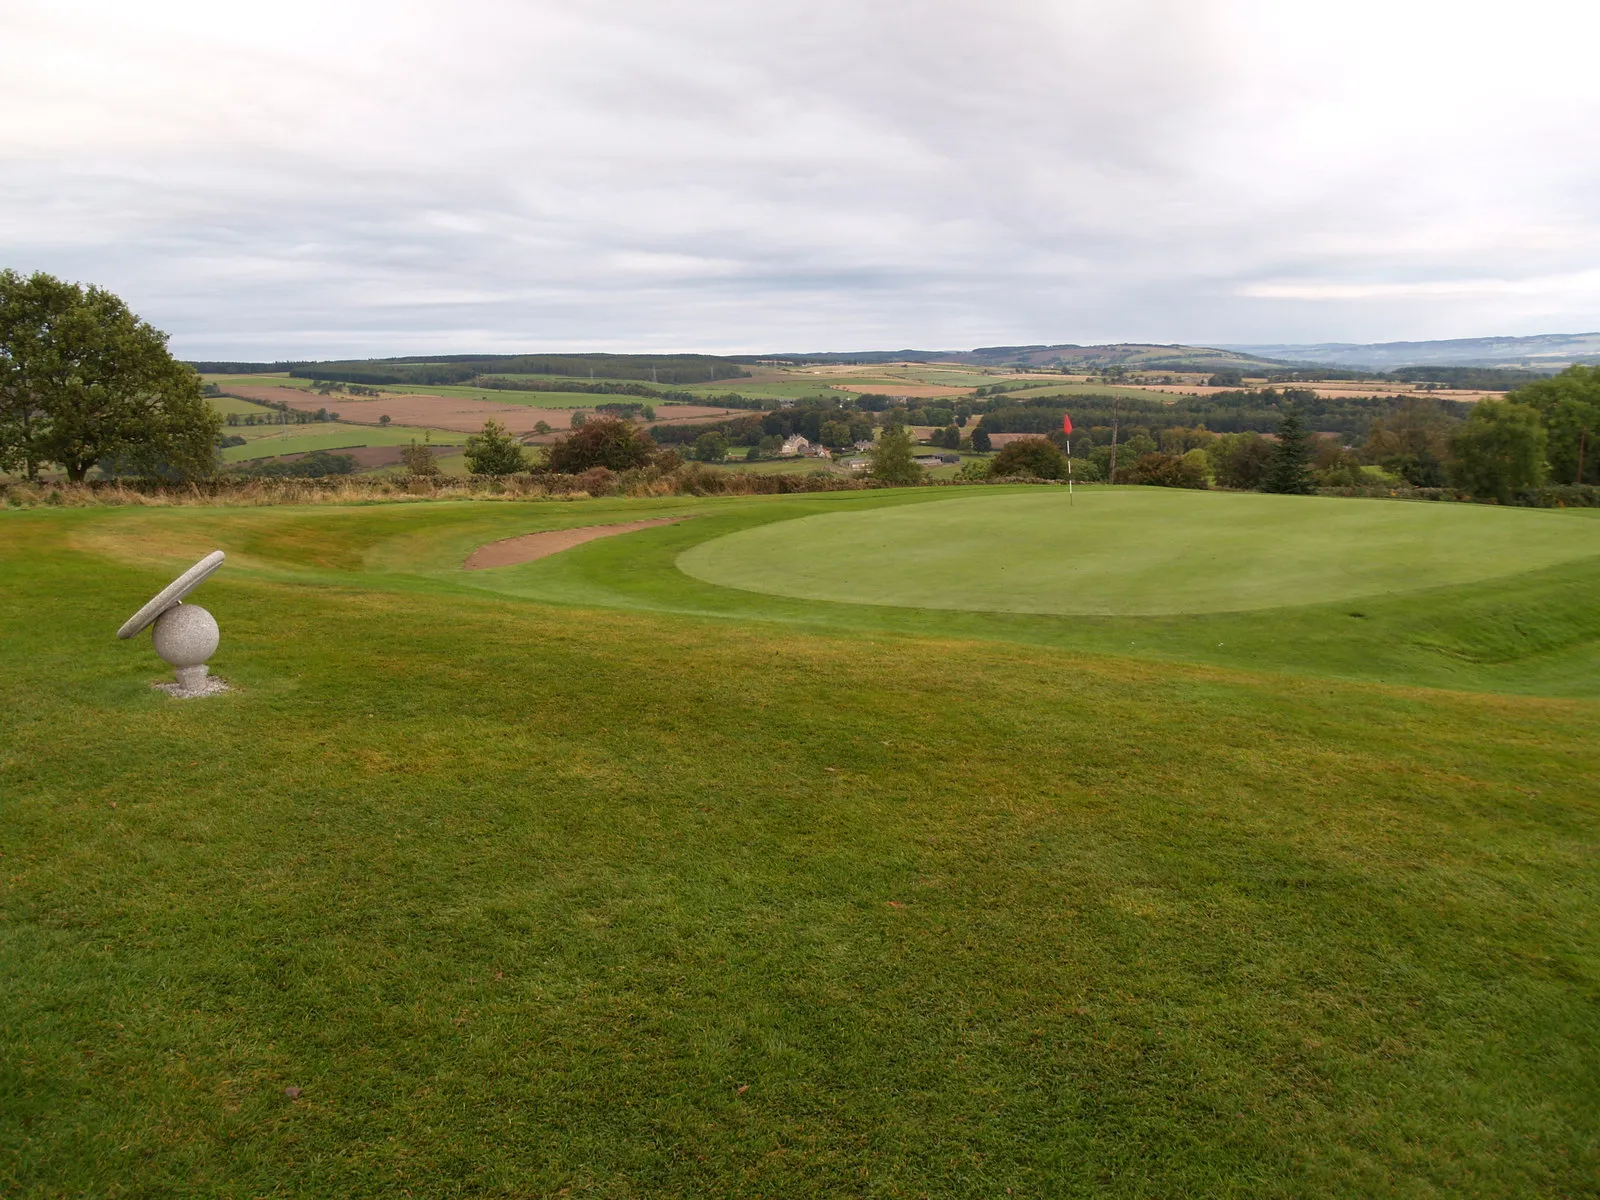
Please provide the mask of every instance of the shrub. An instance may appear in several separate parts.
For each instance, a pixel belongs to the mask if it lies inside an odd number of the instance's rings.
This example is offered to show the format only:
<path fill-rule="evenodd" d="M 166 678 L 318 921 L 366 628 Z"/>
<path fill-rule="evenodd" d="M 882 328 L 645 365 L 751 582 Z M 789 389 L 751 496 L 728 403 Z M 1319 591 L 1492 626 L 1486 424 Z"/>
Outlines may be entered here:
<path fill-rule="evenodd" d="M 1203 467 L 1185 456 L 1166 454 L 1158 451 L 1141 455 L 1132 469 L 1130 481 L 1140 485 L 1201 489 L 1208 488 L 1208 481 Z"/>
<path fill-rule="evenodd" d="M 594 497 L 615 495 L 618 490 L 616 473 L 603 466 L 594 466 L 583 472 L 578 477 L 579 488 Z"/>
<path fill-rule="evenodd" d="M 957 474 L 958 479 L 973 481 L 987 479 L 989 472 L 989 464 L 983 460 L 977 459 L 969 459 L 963 463 Z"/>
<path fill-rule="evenodd" d="M 479 434 L 469 437 L 466 444 L 466 462 L 469 472 L 475 475 L 502 476 L 525 472 L 530 468 L 527 457 L 521 446 L 503 424 L 489 419 Z"/>
<path fill-rule="evenodd" d="M 414 440 L 400 451 L 402 462 L 408 474 L 428 476 L 441 474 L 434 456 L 427 446 Z"/>
<path fill-rule="evenodd" d="M 1079 458 L 1073 458 L 1071 472 L 1074 480 L 1078 482 L 1091 483 L 1103 482 L 1105 476 L 1101 468 L 1093 459 Z"/>
<path fill-rule="evenodd" d="M 988 465 L 988 473 L 991 478 L 1014 476 L 1030 476 L 1042 479 L 1063 479 L 1066 475 L 1066 457 L 1054 443 L 1044 437 L 1030 438 L 1015 440 L 998 452 Z"/>
<path fill-rule="evenodd" d="M 597 465 L 615 472 L 645 466 L 651 461 L 656 449 L 654 441 L 634 424 L 609 417 L 595 417 L 550 445 L 546 465 L 551 472 L 577 475 Z"/>

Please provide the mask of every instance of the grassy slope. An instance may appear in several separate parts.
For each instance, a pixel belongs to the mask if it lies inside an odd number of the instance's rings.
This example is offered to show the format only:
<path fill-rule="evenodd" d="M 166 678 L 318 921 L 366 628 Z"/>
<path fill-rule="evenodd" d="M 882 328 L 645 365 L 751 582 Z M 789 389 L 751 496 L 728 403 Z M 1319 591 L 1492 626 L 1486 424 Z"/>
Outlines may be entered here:
<path fill-rule="evenodd" d="M 0 711 L 0 1191 L 20 1195 L 711 1195 L 1555 1195 L 1587 1192 L 1598 1170 L 1595 839 L 1600 709 L 1588 702 L 1433 692 L 1105 657 L 1000 641 L 885 637 L 894 622 L 827 629 L 538 603 L 480 590 L 600 587 L 634 604 L 679 602 L 659 564 L 682 539 L 799 507 L 790 501 L 0 513 L 0 671 L 17 704 Z M 224 624 L 216 667 L 243 690 L 216 703 L 176 705 L 147 690 L 156 660 L 107 632 L 191 551 L 219 543 L 233 559 L 199 597 Z M 538 525 L 589 523 L 647 511 L 707 516 L 521 567 L 462 578 L 448 569 L 475 542 Z"/>
<path fill-rule="evenodd" d="M 1600 561 L 1590 560 L 1482 583 L 1332 604 L 1309 604 L 1272 611 L 1150 617 L 1103 617 L 961 612 L 791 599 L 715 587 L 677 571 L 675 559 L 687 549 L 723 534 L 800 516 L 869 507 L 943 502 L 951 492 L 910 491 L 699 502 L 702 518 L 625 543 L 601 541 L 544 561 L 466 577 L 473 586 L 541 600 L 898 634 L 1010 640 L 1078 652 L 1126 655 L 1357 680 L 1600 699 L 1600 610 L 1592 601 L 1600 583 Z M 462 512 L 439 522 L 461 521 L 459 533 L 395 542 L 405 548 L 405 568 L 446 579 L 476 541 L 504 535 L 491 530 L 527 528 L 527 518 L 507 517 L 505 523 Z M 827 547 L 797 550 L 826 559 Z"/>

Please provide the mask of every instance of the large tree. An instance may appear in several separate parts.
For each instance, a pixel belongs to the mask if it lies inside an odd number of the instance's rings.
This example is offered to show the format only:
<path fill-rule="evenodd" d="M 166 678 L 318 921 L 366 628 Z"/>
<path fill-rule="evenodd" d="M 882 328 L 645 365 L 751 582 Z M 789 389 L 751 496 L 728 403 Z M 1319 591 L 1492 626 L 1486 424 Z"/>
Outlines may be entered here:
<path fill-rule="evenodd" d="M 42 465 L 58 464 L 72 481 L 81 481 L 98 462 L 113 470 L 184 479 L 213 473 L 221 418 L 203 399 L 199 375 L 168 353 L 166 335 L 132 313 L 120 298 L 101 288 L 65 282 L 40 272 L 27 277 L 9 269 L 0 273 L 0 467 L 21 469 L 33 479 Z"/>
<path fill-rule="evenodd" d="M 885 427 L 869 456 L 871 477 L 886 482 L 907 484 L 923 482 L 924 474 L 921 467 L 914 460 L 914 442 L 903 425 L 890 425 Z"/>
<path fill-rule="evenodd" d="M 1459 423 L 1432 398 L 1412 398 L 1404 401 L 1386 416 L 1374 420 L 1369 430 L 1364 449 L 1367 458 L 1415 486 L 1436 487 L 1445 484 L 1445 463 L 1449 456 L 1450 437 Z"/>
<path fill-rule="evenodd" d="M 1510 503 L 1514 490 L 1539 484 L 1545 471 L 1546 431 L 1536 408 L 1511 401 L 1479 401 L 1463 428 L 1452 441 L 1454 457 L 1450 467 L 1456 483 L 1476 497 Z"/>
<path fill-rule="evenodd" d="M 1562 373 L 1517 389 L 1509 398 L 1528 405 L 1539 412 L 1547 432 L 1546 454 L 1553 482 L 1564 484 L 1600 481 L 1600 409 L 1600 366 L 1575 365 Z"/>
<path fill-rule="evenodd" d="M 1275 456 L 1275 445 L 1255 432 L 1243 432 L 1220 436 L 1207 450 L 1212 459 L 1217 482 L 1223 487 L 1244 490 L 1255 490 L 1261 488 L 1268 476 Z"/>

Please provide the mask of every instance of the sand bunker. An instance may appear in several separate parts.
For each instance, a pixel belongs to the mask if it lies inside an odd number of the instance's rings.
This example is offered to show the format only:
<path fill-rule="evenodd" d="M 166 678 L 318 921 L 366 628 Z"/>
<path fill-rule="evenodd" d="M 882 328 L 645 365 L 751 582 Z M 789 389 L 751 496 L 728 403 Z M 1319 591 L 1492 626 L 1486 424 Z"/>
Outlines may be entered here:
<path fill-rule="evenodd" d="M 628 533 L 652 527 L 677 523 L 688 518 L 670 517 L 535 533 L 489 543 L 475 550 L 462 565 L 469 570 L 499 567 L 537 560 L 592 540 Z"/>

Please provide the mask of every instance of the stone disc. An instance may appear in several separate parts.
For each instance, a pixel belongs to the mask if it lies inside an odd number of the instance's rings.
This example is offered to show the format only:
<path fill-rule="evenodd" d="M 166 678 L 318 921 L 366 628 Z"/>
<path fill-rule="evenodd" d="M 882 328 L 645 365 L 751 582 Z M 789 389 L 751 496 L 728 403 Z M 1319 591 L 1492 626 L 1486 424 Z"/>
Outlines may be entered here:
<path fill-rule="evenodd" d="M 117 638 L 127 639 L 141 632 L 167 610 L 177 604 L 223 564 L 225 553 L 219 550 L 209 554 L 184 572 L 133 615 L 118 631 Z"/>

